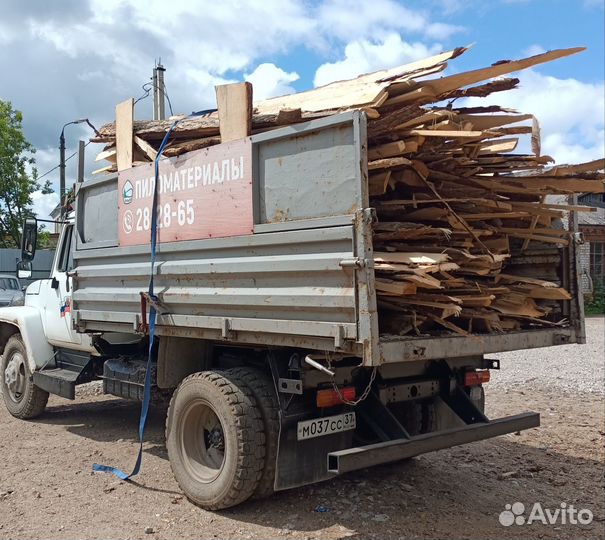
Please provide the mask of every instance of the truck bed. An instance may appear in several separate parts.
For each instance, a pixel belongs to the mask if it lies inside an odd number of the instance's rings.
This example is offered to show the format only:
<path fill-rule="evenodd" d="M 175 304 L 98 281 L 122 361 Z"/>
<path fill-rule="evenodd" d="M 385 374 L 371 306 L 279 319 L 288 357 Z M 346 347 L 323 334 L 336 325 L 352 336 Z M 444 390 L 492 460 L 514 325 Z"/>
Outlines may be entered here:
<path fill-rule="evenodd" d="M 248 344 L 297 347 L 323 351 L 335 351 L 363 358 L 364 365 L 474 355 L 584 341 L 584 334 L 575 268 L 575 243 L 561 250 L 560 280 L 574 297 L 561 308 L 569 322 L 553 327 L 511 333 L 401 337 L 380 334 L 372 255 L 372 215 L 367 188 L 365 114 L 355 111 L 252 136 L 252 188 L 254 225 L 252 234 L 219 238 L 160 242 L 155 269 L 155 289 L 163 308 L 158 318 L 156 333 Z M 78 330 L 85 332 L 136 332 L 142 322 L 140 293 L 146 290 L 150 271 L 150 249 L 148 244 L 120 246 L 118 231 L 118 176 L 83 182 L 77 195 L 73 317 Z"/>

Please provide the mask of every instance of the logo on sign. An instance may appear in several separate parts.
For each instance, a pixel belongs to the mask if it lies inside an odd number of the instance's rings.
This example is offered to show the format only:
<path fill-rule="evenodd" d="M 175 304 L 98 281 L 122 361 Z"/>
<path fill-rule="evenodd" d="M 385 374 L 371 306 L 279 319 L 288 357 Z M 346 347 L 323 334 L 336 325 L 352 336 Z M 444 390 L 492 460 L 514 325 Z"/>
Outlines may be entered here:
<path fill-rule="evenodd" d="M 132 184 L 128 179 L 124 184 L 122 192 L 122 197 L 124 204 L 129 204 L 132 202 L 133 198 L 134 189 Z"/>
<path fill-rule="evenodd" d="M 124 231 L 126 234 L 130 234 L 132 232 L 133 228 L 133 223 L 134 219 L 133 214 L 130 210 L 128 210 L 124 213 L 123 220 L 123 227 Z"/>

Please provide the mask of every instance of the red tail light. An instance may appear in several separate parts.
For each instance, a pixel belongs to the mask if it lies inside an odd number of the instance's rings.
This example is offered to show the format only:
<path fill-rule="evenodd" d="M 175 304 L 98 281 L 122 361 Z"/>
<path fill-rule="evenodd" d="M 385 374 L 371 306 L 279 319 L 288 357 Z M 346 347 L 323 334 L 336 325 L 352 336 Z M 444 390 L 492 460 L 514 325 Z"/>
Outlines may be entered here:
<path fill-rule="evenodd" d="M 317 390 L 316 401 L 317 408 L 324 408 L 336 406 L 344 403 L 336 391 L 337 390 L 331 389 Z M 356 390 L 354 386 L 341 388 L 339 389 L 344 399 L 351 401 L 355 399 L 356 395 Z"/>
<path fill-rule="evenodd" d="M 470 387 L 480 385 L 489 382 L 490 378 L 490 370 L 479 370 L 477 371 L 469 371 L 465 372 L 464 377 L 464 386 Z"/>

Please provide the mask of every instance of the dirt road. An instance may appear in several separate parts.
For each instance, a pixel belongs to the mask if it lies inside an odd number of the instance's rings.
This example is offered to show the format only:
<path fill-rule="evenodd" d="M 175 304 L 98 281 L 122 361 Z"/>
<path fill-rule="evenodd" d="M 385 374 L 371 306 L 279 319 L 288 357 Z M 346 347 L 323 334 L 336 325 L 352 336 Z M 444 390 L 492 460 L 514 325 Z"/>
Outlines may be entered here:
<path fill-rule="evenodd" d="M 134 483 L 122 483 L 109 474 L 91 474 L 92 463 L 99 462 L 129 468 L 134 464 L 139 405 L 107 396 L 91 395 L 90 387 L 73 402 L 51 397 L 46 414 L 34 422 L 16 421 L 0 406 L 0 538 L 105 538 L 390 538 L 604 538 L 603 467 L 604 414 L 603 407 L 603 318 L 588 319 L 589 345 L 503 355 L 503 369 L 487 387 L 487 413 L 493 417 L 533 410 L 542 413 L 541 428 L 427 455 L 409 461 L 353 473 L 323 484 L 284 492 L 273 497 L 218 513 L 205 512 L 184 500 L 172 476 L 163 441 L 164 410 L 154 409 L 149 420 L 142 473 Z M 525 518 L 535 502 L 552 511 L 564 504 L 592 511 L 594 519 L 590 525 L 540 524 L 502 526 L 499 521 L 499 514 L 516 501 L 525 504 Z"/>

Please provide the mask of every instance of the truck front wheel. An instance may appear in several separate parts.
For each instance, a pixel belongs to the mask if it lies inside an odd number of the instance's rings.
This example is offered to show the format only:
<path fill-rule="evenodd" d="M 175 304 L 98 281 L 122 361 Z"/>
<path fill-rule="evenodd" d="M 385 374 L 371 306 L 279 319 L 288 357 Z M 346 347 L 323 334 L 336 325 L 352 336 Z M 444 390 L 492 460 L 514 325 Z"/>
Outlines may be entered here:
<path fill-rule="evenodd" d="M 49 397 L 49 393 L 35 386 L 28 363 L 25 345 L 19 335 L 13 335 L 8 339 L 0 364 L 0 385 L 5 404 L 9 412 L 15 417 L 21 419 L 31 419 L 37 417 L 44 411 Z"/>
<path fill-rule="evenodd" d="M 176 479 L 184 493 L 191 501 L 205 509 L 218 510 L 237 505 L 250 497 L 257 487 L 263 470 L 265 451 L 265 438 L 262 419 L 253 394 L 239 377 L 230 376 L 228 372 L 207 371 L 193 374 L 183 380 L 173 395 L 168 411 L 166 425 L 166 443 L 171 466 Z"/>

